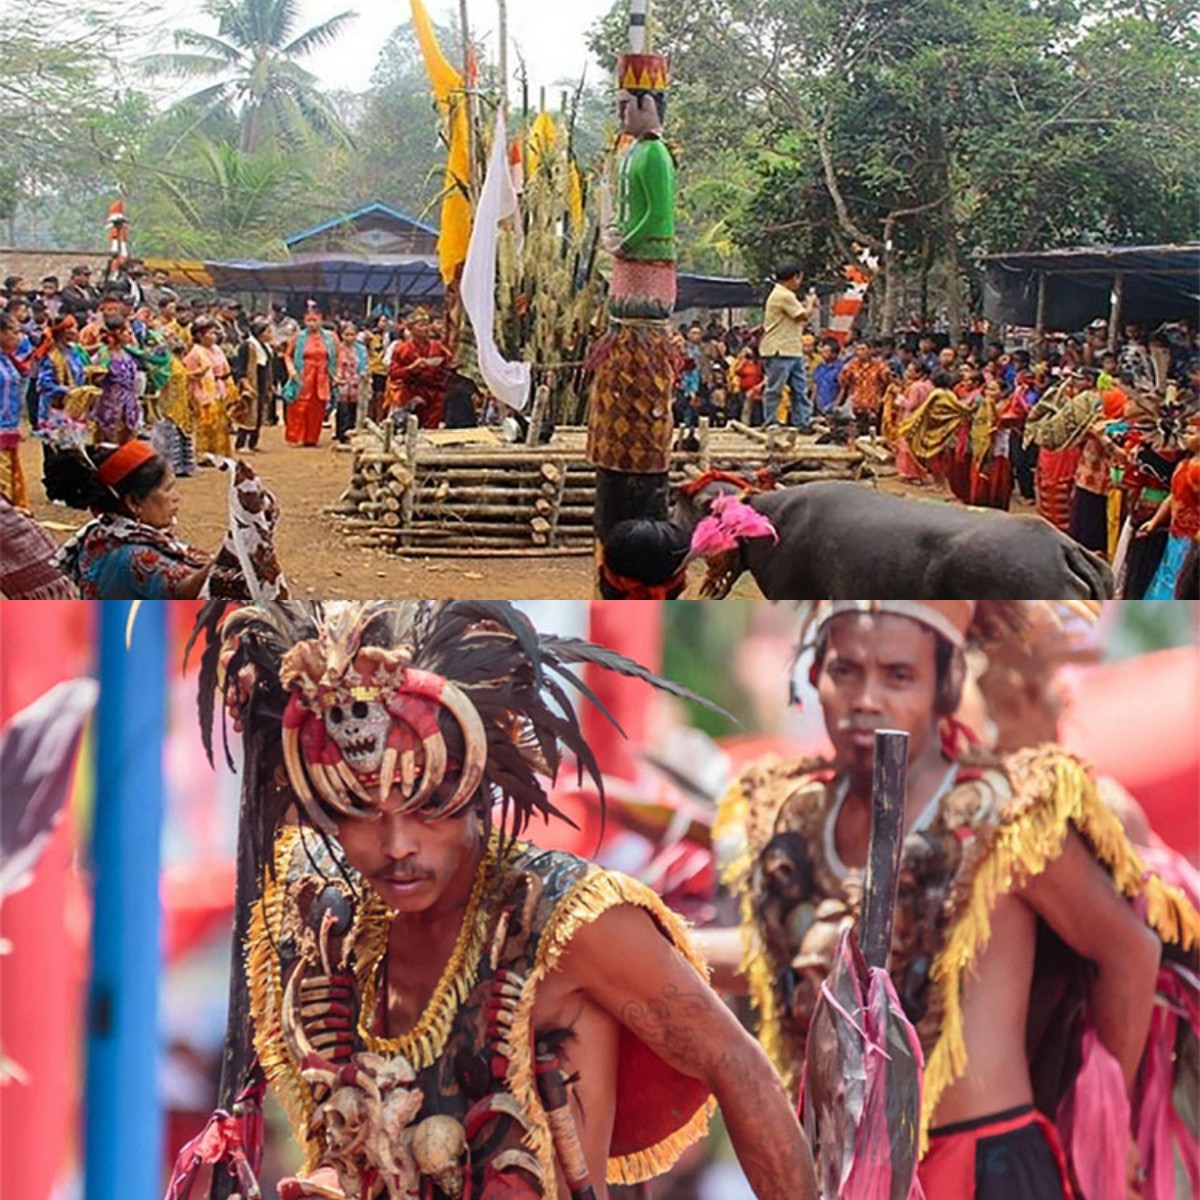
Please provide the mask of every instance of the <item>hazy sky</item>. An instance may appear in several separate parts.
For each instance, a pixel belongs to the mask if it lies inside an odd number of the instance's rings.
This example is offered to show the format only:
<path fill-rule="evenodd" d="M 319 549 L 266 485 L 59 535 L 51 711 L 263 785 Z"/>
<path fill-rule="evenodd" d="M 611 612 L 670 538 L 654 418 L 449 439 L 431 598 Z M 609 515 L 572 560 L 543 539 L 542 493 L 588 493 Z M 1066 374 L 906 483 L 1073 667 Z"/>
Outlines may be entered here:
<path fill-rule="evenodd" d="M 549 86 L 563 77 L 577 78 L 586 66 L 592 81 L 598 69 L 590 60 L 583 36 L 595 20 L 611 7 L 611 0 L 509 0 L 510 60 L 515 70 L 517 49 L 528 65 L 532 87 Z M 300 0 L 304 29 L 349 8 L 359 12 L 358 18 L 334 48 L 310 57 L 305 63 L 327 86 L 357 90 L 367 87 L 382 45 L 393 29 L 410 18 L 409 0 Z M 197 0 L 163 0 L 162 49 L 168 49 L 170 22 L 213 32 L 212 23 L 199 14 Z M 469 19 L 486 44 L 489 58 L 497 59 L 496 10 L 494 0 L 469 0 Z M 438 24 L 448 24 L 458 11 L 458 0 L 425 0 L 432 17 Z"/>

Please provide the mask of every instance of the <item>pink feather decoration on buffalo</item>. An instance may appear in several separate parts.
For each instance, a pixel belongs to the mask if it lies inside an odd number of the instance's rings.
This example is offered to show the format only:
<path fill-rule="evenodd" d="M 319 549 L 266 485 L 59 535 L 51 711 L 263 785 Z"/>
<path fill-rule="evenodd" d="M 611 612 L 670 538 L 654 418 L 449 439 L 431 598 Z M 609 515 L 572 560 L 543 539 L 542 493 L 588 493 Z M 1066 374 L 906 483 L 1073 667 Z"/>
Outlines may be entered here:
<path fill-rule="evenodd" d="M 708 558 L 737 549 L 741 539 L 771 538 L 777 545 L 779 541 L 778 531 L 770 520 L 733 495 L 722 495 L 714 501 L 710 514 L 699 523 L 693 536 L 692 547 L 693 557 Z"/>

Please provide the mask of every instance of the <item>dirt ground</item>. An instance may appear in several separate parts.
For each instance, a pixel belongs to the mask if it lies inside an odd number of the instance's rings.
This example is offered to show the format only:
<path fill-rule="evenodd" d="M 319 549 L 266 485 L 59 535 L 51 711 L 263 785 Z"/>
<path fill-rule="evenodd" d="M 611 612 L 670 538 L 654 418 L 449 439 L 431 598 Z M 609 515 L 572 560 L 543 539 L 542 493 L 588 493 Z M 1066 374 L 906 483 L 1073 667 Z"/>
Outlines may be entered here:
<path fill-rule="evenodd" d="M 456 558 L 397 558 L 380 551 L 349 545 L 338 522 L 326 513 L 348 486 L 351 462 L 349 454 L 331 449 L 327 431 L 320 449 L 302 449 L 285 446 L 281 427 L 267 427 L 260 453 L 246 457 L 277 495 L 283 513 L 277 540 L 281 560 L 296 598 L 348 599 L 393 598 L 581 599 L 591 597 L 594 577 L 589 557 L 501 559 L 473 555 Z M 228 475 L 212 469 L 203 469 L 194 478 L 181 480 L 180 538 L 210 553 L 218 549 L 227 524 Z M 41 481 L 41 449 L 28 440 L 21 449 L 33 512 L 57 540 L 66 541 L 89 517 L 47 501 Z M 746 580 L 738 595 L 757 596 L 757 590 Z"/>
<path fill-rule="evenodd" d="M 593 572 L 590 557 L 500 559 L 474 554 L 456 558 L 399 557 L 349 544 L 341 524 L 326 512 L 348 486 L 351 465 L 350 454 L 332 449 L 327 431 L 320 449 L 302 449 L 285 446 L 281 427 L 264 428 L 261 452 L 247 457 L 279 498 L 283 514 L 278 539 L 280 556 L 295 596 L 340 599 L 409 598 L 583 599 L 593 595 Z M 226 528 L 228 475 L 205 468 L 196 477 L 179 481 L 182 499 L 179 532 L 182 539 L 208 552 L 217 550 Z M 34 514 L 58 540 L 64 541 L 85 522 L 87 515 L 47 502 L 41 480 L 41 449 L 28 439 L 21 449 Z M 887 480 L 886 490 L 933 499 L 935 494 Z M 744 599 L 761 596 L 747 575 L 736 586 L 734 596 Z M 702 572 L 698 566 L 693 573 L 693 589 L 698 589 Z"/>

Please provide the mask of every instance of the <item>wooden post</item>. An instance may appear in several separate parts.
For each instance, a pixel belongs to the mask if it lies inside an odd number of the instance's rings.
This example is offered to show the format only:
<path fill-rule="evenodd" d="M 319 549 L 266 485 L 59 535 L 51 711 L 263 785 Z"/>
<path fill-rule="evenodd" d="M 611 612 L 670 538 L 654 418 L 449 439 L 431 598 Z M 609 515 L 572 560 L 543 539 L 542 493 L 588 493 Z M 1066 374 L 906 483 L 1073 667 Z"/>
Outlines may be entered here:
<path fill-rule="evenodd" d="M 554 549 L 558 546 L 560 539 L 560 529 L 568 476 L 569 472 L 565 468 L 561 473 L 553 503 L 554 504 L 551 528 L 549 534 L 549 546 Z"/>
<path fill-rule="evenodd" d="M 1111 303 L 1108 330 L 1108 350 L 1115 352 L 1119 343 L 1123 307 L 1125 276 L 1123 272 L 1117 271 L 1111 296 Z"/>
<path fill-rule="evenodd" d="M 707 472 L 711 467 L 712 460 L 711 447 L 712 433 L 710 417 L 701 417 L 699 425 L 700 467 L 702 472 Z"/>
<path fill-rule="evenodd" d="M 404 532 L 402 543 L 407 546 L 412 542 L 409 534 L 413 524 L 417 494 L 417 471 L 418 443 L 420 427 L 418 418 L 410 413 L 407 419 L 405 433 L 405 450 L 408 466 L 412 476 L 412 481 L 403 498 L 401 517 L 402 528 Z"/>
<path fill-rule="evenodd" d="M 1047 277 L 1045 271 L 1039 271 L 1038 276 L 1037 303 L 1035 320 L 1037 355 L 1044 357 L 1046 344 Z"/>
<path fill-rule="evenodd" d="M 542 427 L 545 421 L 550 401 L 550 388 L 543 384 L 537 388 L 531 413 L 529 427 L 526 437 L 526 445 L 531 448 L 536 447 L 539 443 Z"/>
<path fill-rule="evenodd" d="M 864 900 L 859 942 L 869 967 L 887 969 L 890 957 L 904 832 L 909 734 L 879 729 L 875 736 L 873 796 L 869 859 L 864 885 Z"/>

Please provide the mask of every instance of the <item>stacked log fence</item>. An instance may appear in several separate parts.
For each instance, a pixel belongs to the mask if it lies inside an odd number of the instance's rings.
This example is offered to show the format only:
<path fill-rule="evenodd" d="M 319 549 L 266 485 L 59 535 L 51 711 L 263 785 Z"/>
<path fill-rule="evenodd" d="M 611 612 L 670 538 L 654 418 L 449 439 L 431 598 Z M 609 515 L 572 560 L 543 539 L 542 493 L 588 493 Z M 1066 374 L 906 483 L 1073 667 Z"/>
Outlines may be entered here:
<path fill-rule="evenodd" d="M 492 431 L 420 431 L 413 420 L 402 434 L 369 422 L 355 435 L 351 484 L 332 511 L 353 543 L 411 557 L 586 555 L 592 553 L 596 473 L 586 456 L 586 429 L 558 428 L 548 445 L 510 444 Z M 861 479 L 879 468 L 859 446 L 818 446 L 780 431 L 766 432 L 736 425 L 718 431 L 704 425 L 692 444 L 678 448 L 672 459 L 672 481 L 676 486 L 708 470 L 721 470 L 751 476 L 769 466 L 782 486 L 827 479 Z"/>

